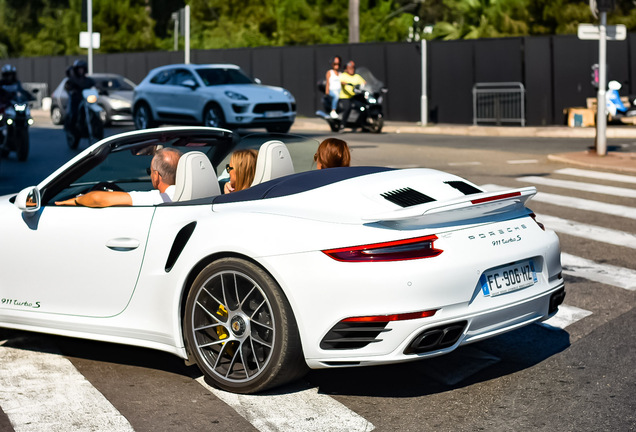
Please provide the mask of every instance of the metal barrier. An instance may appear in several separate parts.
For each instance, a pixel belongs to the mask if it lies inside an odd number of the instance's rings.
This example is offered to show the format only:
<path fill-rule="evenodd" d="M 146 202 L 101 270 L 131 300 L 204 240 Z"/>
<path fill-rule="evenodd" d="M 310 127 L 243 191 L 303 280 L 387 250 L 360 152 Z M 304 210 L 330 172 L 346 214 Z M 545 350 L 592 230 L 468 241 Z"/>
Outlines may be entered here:
<path fill-rule="evenodd" d="M 476 83 L 473 88 L 473 124 L 476 125 L 480 122 L 494 123 L 497 125 L 504 123 L 520 123 L 521 126 L 525 126 L 525 90 L 523 84 L 519 82 L 501 82 L 499 83 Z"/>
<path fill-rule="evenodd" d="M 42 108 L 42 101 L 44 98 L 49 96 L 48 91 L 48 83 L 24 82 L 22 84 L 23 88 L 29 92 L 34 96 L 35 100 L 31 104 L 32 108 L 38 109 Z"/>

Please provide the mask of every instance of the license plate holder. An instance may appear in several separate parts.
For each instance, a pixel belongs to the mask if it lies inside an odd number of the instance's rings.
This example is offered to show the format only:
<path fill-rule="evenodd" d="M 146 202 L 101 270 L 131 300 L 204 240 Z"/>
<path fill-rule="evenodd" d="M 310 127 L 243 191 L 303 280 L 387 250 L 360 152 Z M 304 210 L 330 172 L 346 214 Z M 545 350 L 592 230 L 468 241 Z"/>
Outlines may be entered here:
<path fill-rule="evenodd" d="M 489 270 L 483 273 L 480 278 L 480 283 L 483 294 L 486 296 L 492 297 L 526 288 L 531 286 L 538 282 L 534 265 L 533 260 L 523 260 L 515 263 Z"/>
<path fill-rule="evenodd" d="M 281 117 L 285 114 L 284 113 L 282 110 L 278 110 L 276 111 L 267 111 L 264 113 L 266 118 L 272 118 Z"/>

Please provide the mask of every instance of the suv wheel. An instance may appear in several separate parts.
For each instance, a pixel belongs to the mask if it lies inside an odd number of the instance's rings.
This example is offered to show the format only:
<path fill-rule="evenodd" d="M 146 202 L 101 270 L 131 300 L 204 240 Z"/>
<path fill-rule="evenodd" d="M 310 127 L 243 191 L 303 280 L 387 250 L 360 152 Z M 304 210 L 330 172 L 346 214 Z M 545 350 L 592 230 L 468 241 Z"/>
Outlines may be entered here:
<path fill-rule="evenodd" d="M 152 118 L 152 113 L 149 107 L 146 103 L 141 103 L 136 106 L 134 110 L 133 117 L 135 128 L 139 130 L 144 129 L 156 127 L 156 124 Z"/>
<path fill-rule="evenodd" d="M 209 127 L 224 128 L 225 124 L 224 117 L 221 109 L 218 105 L 214 104 L 209 104 L 205 109 L 203 119 L 203 126 Z"/>

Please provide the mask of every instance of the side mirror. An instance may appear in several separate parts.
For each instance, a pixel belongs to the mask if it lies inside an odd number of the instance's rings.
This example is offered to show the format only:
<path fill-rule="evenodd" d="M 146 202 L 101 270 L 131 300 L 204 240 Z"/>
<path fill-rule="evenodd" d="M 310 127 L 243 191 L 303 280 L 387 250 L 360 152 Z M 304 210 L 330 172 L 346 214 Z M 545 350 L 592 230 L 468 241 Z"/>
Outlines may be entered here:
<path fill-rule="evenodd" d="M 254 81 L 255 83 L 260 85 L 261 83 L 262 85 L 262 81 L 258 78 L 254 78 Z"/>
<path fill-rule="evenodd" d="M 189 79 L 182 81 L 181 85 L 189 88 L 193 90 L 197 88 L 198 87 L 194 80 L 190 79 Z"/>
<path fill-rule="evenodd" d="M 41 205 L 41 196 L 39 191 L 37 187 L 33 186 L 32 187 L 28 187 L 19 192 L 15 200 L 15 204 L 22 212 L 32 213 L 36 212 L 40 209 Z"/>

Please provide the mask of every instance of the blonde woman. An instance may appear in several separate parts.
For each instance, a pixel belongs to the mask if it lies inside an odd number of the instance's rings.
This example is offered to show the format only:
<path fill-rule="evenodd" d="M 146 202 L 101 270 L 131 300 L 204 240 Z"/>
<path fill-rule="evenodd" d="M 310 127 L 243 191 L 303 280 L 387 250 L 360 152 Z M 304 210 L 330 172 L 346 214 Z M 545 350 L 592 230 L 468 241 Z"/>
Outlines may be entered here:
<path fill-rule="evenodd" d="M 230 163 L 226 165 L 226 169 L 231 179 L 225 184 L 224 193 L 229 193 L 246 189 L 251 185 L 254 179 L 256 166 L 257 151 L 252 149 L 235 151 L 230 158 Z"/>

